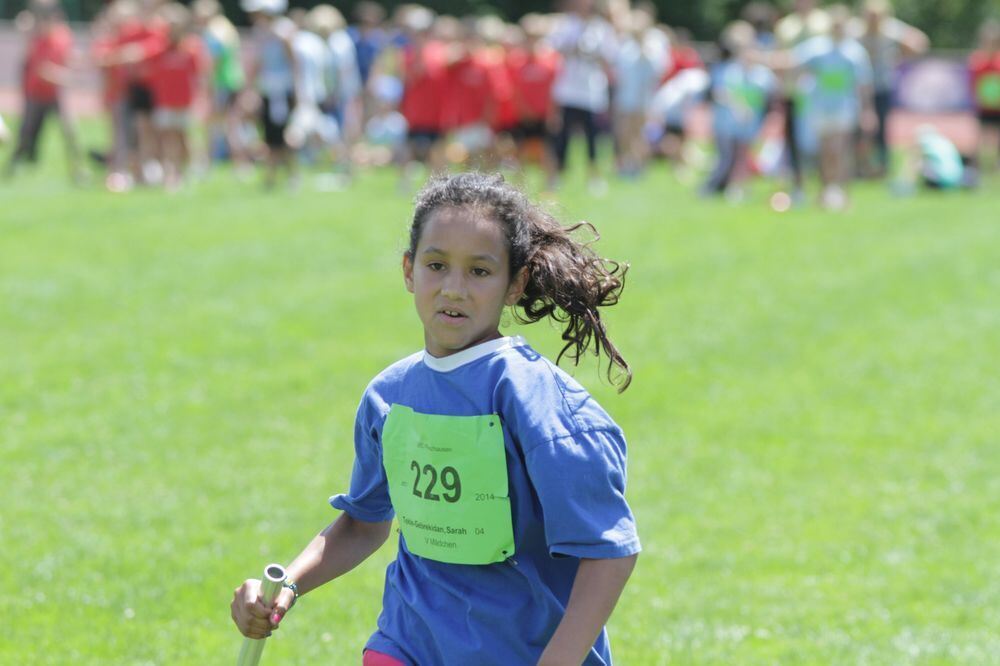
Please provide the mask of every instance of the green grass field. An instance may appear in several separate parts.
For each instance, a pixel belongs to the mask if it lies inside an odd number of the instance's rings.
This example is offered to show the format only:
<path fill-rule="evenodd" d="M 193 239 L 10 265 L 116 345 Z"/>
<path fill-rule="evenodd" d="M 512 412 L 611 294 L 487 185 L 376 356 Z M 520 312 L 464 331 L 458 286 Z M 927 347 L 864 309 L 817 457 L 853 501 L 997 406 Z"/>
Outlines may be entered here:
<path fill-rule="evenodd" d="M 658 169 L 641 184 L 615 184 L 607 198 L 592 199 L 573 178 L 560 197 L 564 220 L 592 219 L 602 231 L 601 252 L 632 263 L 622 304 L 608 313 L 612 335 L 636 370 L 633 387 L 619 397 L 592 361 L 574 373 L 624 427 L 630 442 L 630 495 L 646 550 L 610 624 L 617 664 L 1000 664 L 1000 179 L 988 180 L 977 193 L 892 199 L 880 185 L 858 186 L 852 212 L 840 216 L 806 208 L 778 216 L 766 210 L 764 186 L 742 207 L 703 201 Z M 4 614 L 0 659 L 2 664 L 232 664 L 241 641 L 228 616 L 232 589 L 271 561 L 286 562 L 336 514 L 325 500 L 346 487 L 351 466 L 353 413 L 365 384 L 384 366 L 420 347 L 422 334 L 398 269 L 410 207 L 390 173 L 366 174 L 350 192 L 265 193 L 217 173 L 192 192 L 115 194 L 71 188 L 55 166 L 0 186 L 0 605 Z M 267 664 L 354 664 L 379 612 L 383 569 L 396 550 L 393 541 L 351 575 L 304 598 L 264 651 Z M 547 354 L 558 351 L 558 331 L 541 323 L 520 331 Z"/>

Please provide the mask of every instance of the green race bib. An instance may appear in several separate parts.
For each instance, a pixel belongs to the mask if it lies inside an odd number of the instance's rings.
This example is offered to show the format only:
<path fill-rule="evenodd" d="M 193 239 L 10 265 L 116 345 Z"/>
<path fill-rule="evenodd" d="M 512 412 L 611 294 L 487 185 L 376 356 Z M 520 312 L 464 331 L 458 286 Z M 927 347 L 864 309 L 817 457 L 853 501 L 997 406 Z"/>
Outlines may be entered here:
<path fill-rule="evenodd" d="M 382 433 L 383 461 L 388 480 L 390 497 L 408 548 L 414 554 L 441 562 L 478 565 L 500 562 L 514 555 L 514 544 L 505 451 L 500 417 L 496 415 L 470 416 L 447 416 L 417 413 L 407 406 L 393 404 Z"/>
<path fill-rule="evenodd" d="M 734 90 L 734 94 L 737 99 L 741 101 L 745 108 L 755 114 L 759 113 L 764 109 L 766 98 L 765 92 L 756 87 L 748 85 L 741 85 Z"/>
<path fill-rule="evenodd" d="M 976 99 L 982 107 L 991 109 L 1000 107 L 1000 74 L 990 73 L 980 78 L 976 87 Z"/>
<path fill-rule="evenodd" d="M 844 69 L 835 69 L 821 71 L 818 77 L 818 84 L 821 89 L 827 92 L 834 93 L 843 93 L 851 89 L 853 81 L 853 75 L 848 71 Z"/>

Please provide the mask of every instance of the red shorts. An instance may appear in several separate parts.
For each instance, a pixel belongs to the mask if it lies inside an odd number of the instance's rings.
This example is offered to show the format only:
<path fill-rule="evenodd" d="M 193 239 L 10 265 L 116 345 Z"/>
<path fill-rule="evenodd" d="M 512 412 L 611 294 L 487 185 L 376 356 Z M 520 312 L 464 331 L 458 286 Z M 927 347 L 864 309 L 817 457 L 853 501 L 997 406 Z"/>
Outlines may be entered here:
<path fill-rule="evenodd" d="M 374 651 L 369 649 L 364 651 L 363 656 L 363 662 L 362 666 L 405 666 L 402 662 L 395 658 L 380 652 Z"/>

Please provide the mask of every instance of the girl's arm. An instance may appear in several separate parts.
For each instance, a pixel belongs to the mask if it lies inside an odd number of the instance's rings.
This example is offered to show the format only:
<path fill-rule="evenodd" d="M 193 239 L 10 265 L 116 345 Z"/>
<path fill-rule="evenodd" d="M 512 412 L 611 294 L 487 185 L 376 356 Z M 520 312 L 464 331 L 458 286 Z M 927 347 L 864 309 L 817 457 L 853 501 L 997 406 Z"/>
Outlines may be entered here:
<path fill-rule="evenodd" d="M 579 666 L 590 651 L 611 614 L 637 559 L 637 554 L 616 559 L 582 559 L 572 588 L 568 604 L 563 618 L 542 654 L 537 666 Z"/>
<path fill-rule="evenodd" d="M 344 513 L 314 538 L 286 569 L 289 581 L 294 581 L 302 595 L 351 570 L 365 560 L 385 542 L 390 533 L 391 520 L 371 523 L 358 520 Z M 265 606 L 259 599 L 260 581 L 251 579 L 246 581 L 235 590 L 231 610 L 232 618 L 242 633 L 251 638 L 262 638 L 269 635 L 293 603 L 294 595 L 288 587 L 281 590 L 273 607 Z"/>

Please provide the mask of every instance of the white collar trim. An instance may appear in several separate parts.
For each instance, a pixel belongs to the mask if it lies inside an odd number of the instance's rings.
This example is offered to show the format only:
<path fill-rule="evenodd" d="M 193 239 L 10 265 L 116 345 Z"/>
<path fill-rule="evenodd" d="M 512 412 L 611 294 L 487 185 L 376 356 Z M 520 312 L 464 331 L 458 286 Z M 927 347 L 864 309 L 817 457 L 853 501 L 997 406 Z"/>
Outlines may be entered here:
<path fill-rule="evenodd" d="M 449 372 L 478 359 L 503 350 L 527 344 L 523 336 L 508 336 L 485 342 L 444 357 L 434 357 L 424 350 L 422 360 L 428 368 L 440 372 Z"/>

